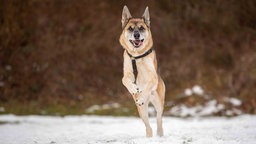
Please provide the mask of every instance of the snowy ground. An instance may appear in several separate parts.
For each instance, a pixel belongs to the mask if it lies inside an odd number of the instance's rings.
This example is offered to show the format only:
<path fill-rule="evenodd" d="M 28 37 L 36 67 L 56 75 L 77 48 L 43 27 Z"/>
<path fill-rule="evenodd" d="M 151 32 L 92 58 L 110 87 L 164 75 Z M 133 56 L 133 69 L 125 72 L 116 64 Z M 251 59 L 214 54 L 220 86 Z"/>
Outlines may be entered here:
<path fill-rule="evenodd" d="M 3 144 L 95 144 L 103 144 L 107 143 L 114 144 L 188 144 L 256 144 L 256 116 L 245 115 L 233 118 L 193 118 L 185 119 L 166 117 L 163 119 L 165 136 L 160 138 L 156 136 L 152 138 L 145 138 L 144 126 L 140 119 L 132 117 L 114 117 L 92 116 L 71 116 L 61 117 L 39 116 L 24 116 L 4 115 L 0 115 L 0 143 Z M 155 134 L 156 128 L 156 123 L 155 119 L 151 118 L 150 121 Z"/>

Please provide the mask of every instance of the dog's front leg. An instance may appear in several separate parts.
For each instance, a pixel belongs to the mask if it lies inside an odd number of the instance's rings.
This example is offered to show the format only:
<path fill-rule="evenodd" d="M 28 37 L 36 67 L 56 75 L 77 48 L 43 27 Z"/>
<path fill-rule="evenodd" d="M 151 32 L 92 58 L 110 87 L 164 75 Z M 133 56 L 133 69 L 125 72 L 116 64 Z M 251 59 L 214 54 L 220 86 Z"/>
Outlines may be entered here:
<path fill-rule="evenodd" d="M 126 76 L 125 74 L 122 80 L 123 85 L 124 85 L 133 96 L 141 92 L 141 90 L 132 80 L 132 76 L 128 74 Z"/>
<path fill-rule="evenodd" d="M 139 106 L 144 105 L 145 103 L 148 99 L 152 92 L 153 91 L 155 91 L 157 87 L 158 83 L 157 74 L 156 76 L 152 76 L 148 83 L 146 85 L 143 91 L 139 93 L 136 99 L 135 100 L 136 104 Z"/>

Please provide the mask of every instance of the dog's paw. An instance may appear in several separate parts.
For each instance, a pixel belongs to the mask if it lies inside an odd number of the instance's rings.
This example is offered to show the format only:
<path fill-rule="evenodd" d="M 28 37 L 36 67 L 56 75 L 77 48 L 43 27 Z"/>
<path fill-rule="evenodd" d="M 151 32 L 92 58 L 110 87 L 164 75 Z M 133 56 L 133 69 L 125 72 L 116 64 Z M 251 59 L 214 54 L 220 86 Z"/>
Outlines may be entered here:
<path fill-rule="evenodd" d="M 139 98 L 135 100 L 135 102 L 137 106 L 141 106 L 144 105 L 145 102 L 143 98 Z"/>
<path fill-rule="evenodd" d="M 135 84 L 133 83 L 130 90 L 130 93 L 133 95 L 137 94 L 142 92 L 139 87 Z"/>

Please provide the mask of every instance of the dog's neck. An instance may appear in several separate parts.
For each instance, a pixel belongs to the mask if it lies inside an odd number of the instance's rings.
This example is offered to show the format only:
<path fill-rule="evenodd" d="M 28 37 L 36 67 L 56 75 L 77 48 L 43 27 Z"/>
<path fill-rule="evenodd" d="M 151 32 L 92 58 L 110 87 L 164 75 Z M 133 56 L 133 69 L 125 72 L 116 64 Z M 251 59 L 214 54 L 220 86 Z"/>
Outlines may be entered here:
<path fill-rule="evenodd" d="M 124 45 L 124 48 L 126 51 L 134 57 L 142 55 L 148 51 L 148 50 L 153 48 L 153 41 L 149 42 L 144 46 L 144 47 L 139 49 L 133 48 L 134 49 L 125 48 L 125 47 L 129 47 L 126 45 Z"/>
<path fill-rule="evenodd" d="M 127 51 L 126 51 L 129 56 L 131 59 L 133 71 L 134 77 L 134 82 L 132 83 L 136 84 L 137 81 L 138 71 L 136 63 L 136 59 L 139 59 L 145 57 L 151 53 L 152 53 L 153 49 L 151 48 L 148 50 L 143 54 L 138 56 L 134 56 L 132 55 Z"/>
<path fill-rule="evenodd" d="M 126 51 L 129 56 L 131 59 L 136 59 L 134 60 L 145 57 L 146 56 L 152 52 L 153 50 L 153 48 L 150 48 L 150 49 L 146 51 L 146 52 L 141 55 L 135 56 L 131 54 L 127 51 Z"/>

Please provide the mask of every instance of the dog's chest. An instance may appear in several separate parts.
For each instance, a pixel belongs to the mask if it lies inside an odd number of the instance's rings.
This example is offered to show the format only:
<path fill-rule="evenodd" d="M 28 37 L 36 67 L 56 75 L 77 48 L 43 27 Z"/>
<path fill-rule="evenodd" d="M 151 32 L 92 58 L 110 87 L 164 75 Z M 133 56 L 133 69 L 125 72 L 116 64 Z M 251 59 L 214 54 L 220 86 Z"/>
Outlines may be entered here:
<path fill-rule="evenodd" d="M 152 74 L 152 71 L 155 69 L 154 66 L 153 62 L 151 58 L 142 58 L 144 59 L 140 59 L 136 60 L 136 62 L 138 73 L 137 82 L 139 85 L 143 85 L 147 83 L 149 81 Z"/>

